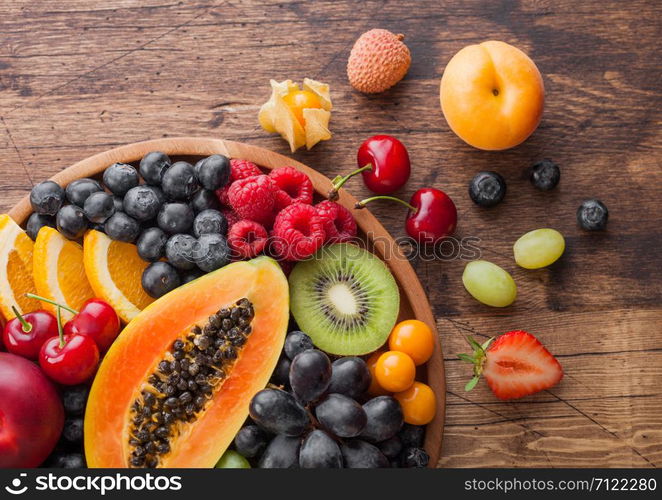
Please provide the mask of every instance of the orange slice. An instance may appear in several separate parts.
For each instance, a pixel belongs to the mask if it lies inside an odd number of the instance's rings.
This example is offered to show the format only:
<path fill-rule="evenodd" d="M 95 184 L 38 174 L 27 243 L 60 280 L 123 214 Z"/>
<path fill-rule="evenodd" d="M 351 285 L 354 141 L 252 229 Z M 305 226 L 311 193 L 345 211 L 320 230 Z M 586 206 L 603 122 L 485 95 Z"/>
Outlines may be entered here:
<path fill-rule="evenodd" d="M 36 293 L 36 288 L 32 277 L 33 261 L 33 242 L 21 228 L 7 214 L 1 214 L 0 219 L 0 312 L 7 321 L 15 317 L 12 306 L 22 313 L 30 312 L 41 308 L 41 302 L 25 297 L 25 293 Z"/>
<path fill-rule="evenodd" d="M 85 271 L 96 296 L 108 302 L 115 310 L 122 320 L 128 323 L 143 309 L 155 300 L 143 291 L 141 282 L 142 274 L 148 264 L 139 257 L 136 246 L 132 244 L 111 240 L 106 234 L 92 230 L 86 233 L 83 246 Z"/>
<path fill-rule="evenodd" d="M 33 264 L 33 277 L 38 295 L 78 311 L 87 300 L 94 297 L 94 293 L 86 276 L 83 260 L 83 249 L 79 244 L 66 238 L 55 229 L 48 227 L 43 227 L 39 232 L 34 245 Z M 67 321 L 73 317 L 73 313 L 62 308 L 61 312 L 63 321 Z M 43 301 L 43 307 L 56 315 L 57 307 Z"/>

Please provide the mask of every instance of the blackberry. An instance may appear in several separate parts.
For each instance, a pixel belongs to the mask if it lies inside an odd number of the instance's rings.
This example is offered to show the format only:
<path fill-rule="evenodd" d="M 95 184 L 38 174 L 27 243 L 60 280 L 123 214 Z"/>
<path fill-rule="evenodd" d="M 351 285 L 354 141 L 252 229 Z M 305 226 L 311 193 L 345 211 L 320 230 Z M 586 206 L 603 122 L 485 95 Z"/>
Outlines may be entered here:
<path fill-rule="evenodd" d="M 415 448 L 411 447 L 413 448 L 408 448 L 403 451 L 401 457 L 401 463 L 402 467 L 411 468 L 424 468 L 428 466 L 429 460 L 429 455 L 421 448 Z"/>

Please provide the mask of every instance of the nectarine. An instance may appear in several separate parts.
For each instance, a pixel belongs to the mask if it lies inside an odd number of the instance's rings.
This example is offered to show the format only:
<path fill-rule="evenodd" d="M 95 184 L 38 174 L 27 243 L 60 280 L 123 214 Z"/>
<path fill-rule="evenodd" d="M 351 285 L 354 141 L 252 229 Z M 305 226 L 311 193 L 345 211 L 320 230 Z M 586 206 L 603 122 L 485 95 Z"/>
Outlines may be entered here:
<path fill-rule="evenodd" d="M 544 87 L 541 75 L 534 62 L 524 53 L 515 47 L 500 41 L 488 41 L 480 44 L 467 46 L 459 51 L 446 66 L 440 85 L 440 97 L 442 110 L 451 129 L 464 141 L 477 148 L 487 150 L 504 150 L 522 143 L 537 128 L 542 115 L 544 103 Z"/>

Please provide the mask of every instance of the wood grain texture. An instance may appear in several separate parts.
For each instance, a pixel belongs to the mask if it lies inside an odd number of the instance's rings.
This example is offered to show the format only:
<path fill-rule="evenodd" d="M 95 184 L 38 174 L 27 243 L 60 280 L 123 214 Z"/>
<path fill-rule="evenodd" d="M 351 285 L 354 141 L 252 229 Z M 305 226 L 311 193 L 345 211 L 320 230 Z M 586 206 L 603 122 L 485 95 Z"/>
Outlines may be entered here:
<path fill-rule="evenodd" d="M 413 163 L 413 175 L 401 194 L 404 198 L 427 184 L 445 190 L 456 202 L 459 214 L 458 237 L 476 236 L 483 257 L 511 270 L 520 290 L 516 304 L 504 310 L 487 309 L 468 297 L 461 286 L 462 258 L 412 261 L 433 306 L 446 356 L 448 399 L 442 466 L 659 466 L 662 462 L 661 412 L 662 406 L 662 237 L 659 226 L 659 197 L 662 184 L 661 75 L 658 52 L 662 6 L 653 0 L 615 1 L 398 1 L 392 0 L 291 2 L 199 0 L 193 2 L 116 0 L 100 3 L 78 0 L 47 2 L 7 0 L 0 5 L 0 209 L 9 210 L 32 185 L 91 155 L 127 143 L 167 136 L 216 136 L 261 146 L 288 155 L 286 143 L 259 130 L 256 111 L 269 95 L 268 79 L 313 77 L 331 85 L 334 106 L 331 124 L 333 139 L 291 156 L 328 176 L 354 168 L 356 147 L 372 133 L 392 133 L 407 144 Z M 439 109 L 438 84 L 446 62 L 463 46 L 489 39 L 503 40 L 524 49 L 540 67 L 548 96 L 541 126 L 525 144 L 503 153 L 483 153 L 466 145 L 451 133 Z M 467 395 L 461 387 L 469 375 L 467 366 L 453 359 L 467 333 L 489 336 L 517 328 L 527 329 L 539 337 L 562 362 L 567 376 L 555 389 L 511 404 L 497 401 L 483 384 Z M 405 80 L 383 95 L 363 96 L 353 91 L 345 79 L 345 61 L 355 38 L 373 26 L 405 33 L 413 64 Z M 546 270 L 528 271 L 515 267 L 511 246 L 522 233 L 538 227 L 555 227 L 567 237 L 567 251 L 561 260 Z M 507 179 L 509 193 L 501 205 L 487 212 L 472 205 L 466 193 L 468 181 L 479 170 L 497 170 Z M 574 211 L 584 197 L 600 197 L 610 208 L 609 230 L 602 234 L 585 234 L 576 227 Z M 524 169 L 546 156 L 555 160 L 562 168 L 562 182 L 554 192 L 538 193 L 528 182 Z M 371 209 L 394 237 L 404 236 L 403 212 L 386 203 Z M 346 187 L 358 198 L 368 194 L 358 179 Z"/>

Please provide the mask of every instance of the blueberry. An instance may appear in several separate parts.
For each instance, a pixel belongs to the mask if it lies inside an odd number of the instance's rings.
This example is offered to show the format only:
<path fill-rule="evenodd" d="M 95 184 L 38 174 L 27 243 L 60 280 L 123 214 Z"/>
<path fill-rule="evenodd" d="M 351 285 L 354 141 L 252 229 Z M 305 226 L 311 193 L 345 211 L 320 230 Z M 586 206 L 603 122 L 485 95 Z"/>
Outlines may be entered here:
<path fill-rule="evenodd" d="M 144 260 L 150 262 L 155 262 L 162 258 L 165 254 L 165 248 L 168 237 L 160 228 L 154 227 L 146 229 L 141 233 L 136 242 L 138 255 Z"/>
<path fill-rule="evenodd" d="M 215 154 L 196 163 L 194 170 L 197 180 L 202 187 L 209 190 L 216 190 L 228 184 L 230 177 L 230 159 L 222 155 Z"/>
<path fill-rule="evenodd" d="M 230 250 L 225 237 L 219 234 L 212 234 L 202 234 L 198 240 L 199 248 L 196 257 L 196 263 L 201 270 L 207 272 L 211 272 L 224 266 L 229 263 Z"/>
<path fill-rule="evenodd" d="M 65 420 L 64 427 L 62 432 L 62 436 L 64 439 L 66 441 L 73 444 L 82 444 L 83 440 L 83 419 L 79 417 L 74 417 L 72 418 L 68 418 Z"/>
<path fill-rule="evenodd" d="M 75 205 L 66 205 L 59 210 L 56 217 L 56 225 L 59 232 L 69 239 L 77 239 L 81 238 L 88 227 L 88 222 L 82 209 Z"/>
<path fill-rule="evenodd" d="M 157 191 L 150 187 L 141 185 L 130 189 L 125 195 L 123 203 L 124 211 L 130 216 L 139 221 L 145 221 L 156 217 L 162 204 Z"/>
<path fill-rule="evenodd" d="M 114 205 L 115 209 L 115 212 L 119 212 L 124 210 L 123 205 L 123 198 L 114 195 L 113 200 Z"/>
<path fill-rule="evenodd" d="M 84 178 L 75 180 L 69 184 L 67 186 L 65 190 L 67 200 L 71 203 L 80 207 L 83 208 L 85 202 L 90 195 L 94 193 L 103 191 L 102 186 L 95 180 L 88 178 Z"/>
<path fill-rule="evenodd" d="M 41 228 L 46 226 L 54 228 L 56 227 L 55 221 L 54 217 L 48 215 L 44 215 L 36 213 L 32 213 L 27 222 L 26 227 L 26 232 L 31 239 L 35 240 Z"/>
<path fill-rule="evenodd" d="M 183 234 L 175 234 L 169 238 L 166 244 L 166 256 L 169 262 L 178 269 L 185 270 L 190 270 L 194 268 L 196 264 L 195 256 L 199 248 L 199 244 L 195 238 L 189 235 Z"/>
<path fill-rule="evenodd" d="M 185 203 L 165 203 L 162 207 L 158 214 L 157 219 L 158 226 L 164 231 L 169 234 L 186 233 L 190 233 L 194 219 L 194 215 L 193 211 L 189 205 Z"/>
<path fill-rule="evenodd" d="M 607 207 L 600 201 L 596 199 L 590 199 L 582 202 L 577 211 L 577 219 L 579 224 L 583 229 L 591 231 L 605 230 L 608 220 L 609 214 Z"/>
<path fill-rule="evenodd" d="M 227 220 L 223 214 L 220 211 L 208 209 L 199 213 L 195 218 L 193 225 L 193 232 L 196 237 L 199 237 L 203 234 L 208 234 L 212 233 L 225 235 L 227 233 L 228 225 Z"/>
<path fill-rule="evenodd" d="M 162 180 L 162 188 L 167 197 L 174 200 L 189 200 L 195 192 L 199 188 L 195 175 L 193 166 L 184 161 L 180 161 L 173 164 L 165 173 Z"/>
<path fill-rule="evenodd" d="M 83 455 L 79 453 L 67 453 L 63 454 L 59 454 L 54 456 L 53 467 L 55 468 L 74 469 L 85 468 L 86 464 Z"/>
<path fill-rule="evenodd" d="M 65 411 L 68 416 L 82 416 L 85 410 L 86 405 L 89 392 L 89 388 L 84 385 L 67 387 L 64 391 L 62 397 Z"/>
<path fill-rule="evenodd" d="M 506 193 L 506 184 L 504 179 L 500 174 L 490 171 L 485 172 L 479 172 L 472 180 L 469 186 L 469 195 L 473 202 L 480 206 L 487 207 L 491 207 L 496 205 L 502 201 Z"/>
<path fill-rule="evenodd" d="M 97 224 L 105 222 L 115 211 L 115 206 L 112 195 L 102 191 L 93 193 L 86 199 L 84 206 L 84 212 L 89 221 Z"/>
<path fill-rule="evenodd" d="M 34 212 L 43 215 L 55 215 L 61 207 L 64 201 L 65 195 L 63 188 L 53 181 L 45 181 L 33 187 L 30 193 L 30 202 Z"/>
<path fill-rule="evenodd" d="M 144 179 L 147 184 L 155 186 L 161 185 L 162 179 L 164 174 L 170 167 L 171 164 L 170 159 L 165 153 L 157 151 L 149 153 L 142 158 L 139 168 L 140 174 Z"/>
<path fill-rule="evenodd" d="M 191 199 L 191 205 L 196 214 L 208 209 L 219 210 L 221 209 L 221 204 L 218 198 L 214 192 L 206 189 L 200 189 L 195 193 Z"/>
<path fill-rule="evenodd" d="M 189 270 L 180 272 L 181 284 L 183 285 L 192 281 L 206 274 L 200 270 L 197 266 L 196 268 Z"/>
<path fill-rule="evenodd" d="M 530 180 L 535 187 L 541 190 L 545 191 L 553 189 L 558 183 L 560 179 L 560 169 L 555 163 L 548 159 L 545 159 L 533 165 L 530 174 Z"/>
<path fill-rule="evenodd" d="M 415 448 L 411 447 L 413 448 L 408 448 L 403 451 L 401 457 L 401 463 L 402 467 L 413 468 L 424 468 L 428 466 L 429 460 L 429 455 L 421 448 Z"/>
<path fill-rule="evenodd" d="M 164 262 L 154 262 L 147 267 L 143 272 L 141 282 L 143 288 L 151 297 L 158 298 L 181 285 L 181 280 L 179 275 L 174 267 L 168 263 Z"/>
<path fill-rule="evenodd" d="M 103 182 L 108 189 L 114 194 L 121 197 L 125 195 L 130 189 L 139 185 L 139 177 L 138 173 L 134 167 L 130 165 L 122 163 L 116 163 L 105 169 L 103 176 Z"/>
<path fill-rule="evenodd" d="M 300 353 L 309 349 L 314 349 L 314 345 L 312 339 L 306 334 L 300 331 L 292 331 L 287 336 L 284 345 L 284 352 L 291 361 Z"/>
<path fill-rule="evenodd" d="M 105 223 L 105 232 L 110 238 L 114 240 L 132 243 L 136 240 L 140 232 L 140 226 L 137 221 L 123 212 L 115 212 Z"/>

